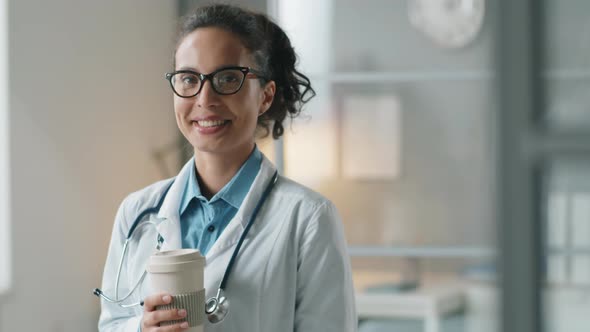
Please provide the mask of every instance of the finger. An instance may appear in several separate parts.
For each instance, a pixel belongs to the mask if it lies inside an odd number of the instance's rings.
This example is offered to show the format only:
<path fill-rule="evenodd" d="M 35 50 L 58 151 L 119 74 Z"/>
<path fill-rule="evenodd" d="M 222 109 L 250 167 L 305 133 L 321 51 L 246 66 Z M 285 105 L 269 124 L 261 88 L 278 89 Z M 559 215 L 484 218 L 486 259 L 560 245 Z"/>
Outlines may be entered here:
<path fill-rule="evenodd" d="M 156 329 L 156 332 L 173 332 L 182 331 L 188 329 L 189 325 L 188 322 L 183 322 L 181 323 L 175 324 L 173 325 L 160 327 Z"/>
<path fill-rule="evenodd" d="M 186 310 L 182 309 L 172 309 L 170 310 L 158 310 L 154 312 L 150 313 L 152 318 L 155 322 L 154 326 L 163 322 L 179 320 L 186 318 L 187 315 Z"/>
<path fill-rule="evenodd" d="M 149 312 L 154 311 L 156 310 L 156 306 L 163 305 L 171 303 L 172 299 L 172 297 L 168 294 L 164 293 L 160 293 L 158 294 L 152 295 L 145 298 L 144 303 L 144 311 Z"/>
<path fill-rule="evenodd" d="M 163 322 L 183 320 L 187 317 L 187 312 L 183 309 L 173 309 L 169 310 L 159 310 L 151 312 L 144 314 L 144 323 L 148 326 L 158 326 Z"/>

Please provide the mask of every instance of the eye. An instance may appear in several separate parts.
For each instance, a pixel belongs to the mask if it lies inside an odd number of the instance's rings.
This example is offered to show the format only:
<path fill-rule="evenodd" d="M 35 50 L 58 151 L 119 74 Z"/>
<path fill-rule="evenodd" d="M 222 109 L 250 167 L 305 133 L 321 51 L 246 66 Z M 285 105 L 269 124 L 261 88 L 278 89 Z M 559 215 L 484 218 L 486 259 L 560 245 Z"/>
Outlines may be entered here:
<path fill-rule="evenodd" d="M 218 73 L 216 76 L 216 81 L 220 84 L 230 84 L 239 82 L 241 79 L 242 73 L 238 71 L 225 71 Z"/>
<path fill-rule="evenodd" d="M 179 82 L 180 82 L 185 85 L 195 85 L 199 83 L 199 79 L 196 75 L 189 73 L 180 73 L 178 78 Z"/>

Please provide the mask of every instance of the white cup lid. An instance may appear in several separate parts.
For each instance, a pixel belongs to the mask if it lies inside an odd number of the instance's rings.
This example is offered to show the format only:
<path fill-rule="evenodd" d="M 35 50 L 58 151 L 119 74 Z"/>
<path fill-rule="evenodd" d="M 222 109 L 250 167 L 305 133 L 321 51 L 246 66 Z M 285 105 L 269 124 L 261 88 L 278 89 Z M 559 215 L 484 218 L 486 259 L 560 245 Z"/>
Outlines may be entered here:
<path fill-rule="evenodd" d="M 149 263 L 147 268 L 148 272 L 170 272 L 188 268 L 190 265 L 195 266 L 203 266 L 205 263 L 205 257 L 203 257 L 197 249 L 174 249 L 176 250 L 160 251 L 149 257 Z"/>

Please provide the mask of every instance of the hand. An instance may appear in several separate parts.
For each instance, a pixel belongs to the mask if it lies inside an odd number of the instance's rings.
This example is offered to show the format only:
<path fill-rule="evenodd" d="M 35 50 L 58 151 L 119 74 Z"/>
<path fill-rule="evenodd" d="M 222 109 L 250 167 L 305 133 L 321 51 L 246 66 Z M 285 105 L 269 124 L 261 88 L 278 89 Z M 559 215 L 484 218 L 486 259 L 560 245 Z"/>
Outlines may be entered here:
<path fill-rule="evenodd" d="M 153 295 L 145 298 L 144 303 L 144 314 L 141 323 L 141 332 L 172 332 L 181 331 L 188 329 L 189 325 L 187 321 L 169 326 L 160 326 L 160 323 L 170 321 L 178 320 L 186 318 L 187 314 L 185 309 L 156 310 L 156 306 L 169 304 L 172 300 L 171 296 L 164 293 Z"/>

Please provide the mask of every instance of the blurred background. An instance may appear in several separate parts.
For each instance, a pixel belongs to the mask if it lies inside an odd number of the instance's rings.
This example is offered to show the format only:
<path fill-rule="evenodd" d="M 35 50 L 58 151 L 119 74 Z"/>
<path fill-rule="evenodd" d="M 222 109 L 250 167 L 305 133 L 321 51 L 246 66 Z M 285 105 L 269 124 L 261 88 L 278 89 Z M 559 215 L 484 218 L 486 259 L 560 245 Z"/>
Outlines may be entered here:
<path fill-rule="evenodd" d="M 587 331 L 590 308 L 590 42 L 590 2 L 583 0 L 508 1 L 492 0 L 245 0 L 229 2 L 268 13 L 286 30 L 299 56 L 300 69 L 310 77 L 317 94 L 280 140 L 260 139 L 259 146 L 285 175 L 324 194 L 337 205 L 343 221 L 352 262 L 361 332 Z M 171 70 L 178 18 L 207 1 L 71 1 L 0 0 L 0 331 L 95 331 L 100 307 L 90 290 L 99 286 L 115 213 L 124 196 L 157 180 L 174 176 L 191 154 L 175 125 L 171 92 L 163 74 Z"/>

